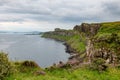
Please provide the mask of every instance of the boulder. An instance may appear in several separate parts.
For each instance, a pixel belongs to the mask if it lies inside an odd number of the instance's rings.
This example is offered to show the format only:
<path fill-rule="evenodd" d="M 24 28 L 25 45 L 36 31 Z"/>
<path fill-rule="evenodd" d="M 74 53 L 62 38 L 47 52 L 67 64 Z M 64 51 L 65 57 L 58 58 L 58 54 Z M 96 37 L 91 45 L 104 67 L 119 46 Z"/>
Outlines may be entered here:
<path fill-rule="evenodd" d="M 42 71 L 37 71 L 33 74 L 38 75 L 46 75 L 46 72 Z"/>

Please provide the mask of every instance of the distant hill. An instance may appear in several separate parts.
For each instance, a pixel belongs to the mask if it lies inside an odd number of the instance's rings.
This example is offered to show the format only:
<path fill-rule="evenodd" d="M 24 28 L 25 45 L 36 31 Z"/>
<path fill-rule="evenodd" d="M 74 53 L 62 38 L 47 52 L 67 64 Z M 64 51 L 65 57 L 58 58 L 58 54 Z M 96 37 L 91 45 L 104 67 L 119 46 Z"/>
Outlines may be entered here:
<path fill-rule="evenodd" d="M 19 34 L 32 35 L 39 35 L 43 33 L 39 31 L 37 31 L 25 32 L 19 32 L 7 31 L 0 31 L 0 33 L 13 34 Z"/>

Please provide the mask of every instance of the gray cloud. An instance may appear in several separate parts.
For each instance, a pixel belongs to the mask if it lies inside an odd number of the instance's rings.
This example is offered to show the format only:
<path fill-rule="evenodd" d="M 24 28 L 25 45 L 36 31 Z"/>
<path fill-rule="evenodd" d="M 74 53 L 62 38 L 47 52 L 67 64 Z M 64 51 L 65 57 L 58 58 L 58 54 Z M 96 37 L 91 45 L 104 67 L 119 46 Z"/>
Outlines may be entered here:
<path fill-rule="evenodd" d="M 109 12 L 111 15 L 116 16 L 120 16 L 120 1 L 111 1 L 113 2 L 108 2 L 103 5 L 105 9 L 105 11 Z"/>
<path fill-rule="evenodd" d="M 9 1 L 5 0 L 0 0 L 0 6 L 6 5 L 5 4 Z"/>
<path fill-rule="evenodd" d="M 0 22 L 17 22 L 34 21 L 41 22 L 54 23 L 65 24 L 65 23 L 69 25 L 74 24 L 78 24 L 82 22 L 98 22 L 107 21 L 120 20 L 120 4 L 119 6 L 120 0 L 0 0 Z"/>

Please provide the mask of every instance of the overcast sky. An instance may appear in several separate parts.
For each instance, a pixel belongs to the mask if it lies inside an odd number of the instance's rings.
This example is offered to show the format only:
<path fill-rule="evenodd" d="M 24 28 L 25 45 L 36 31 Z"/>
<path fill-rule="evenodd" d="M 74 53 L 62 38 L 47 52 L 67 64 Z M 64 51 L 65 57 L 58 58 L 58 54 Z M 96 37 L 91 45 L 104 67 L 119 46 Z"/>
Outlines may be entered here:
<path fill-rule="evenodd" d="M 94 22 L 113 21 L 119 21 L 120 19 L 120 0 L 0 0 L 0 30 L 15 31 L 47 31 L 52 30 L 57 27 L 67 29 L 72 29 L 76 24 L 80 24 L 83 22 Z"/>

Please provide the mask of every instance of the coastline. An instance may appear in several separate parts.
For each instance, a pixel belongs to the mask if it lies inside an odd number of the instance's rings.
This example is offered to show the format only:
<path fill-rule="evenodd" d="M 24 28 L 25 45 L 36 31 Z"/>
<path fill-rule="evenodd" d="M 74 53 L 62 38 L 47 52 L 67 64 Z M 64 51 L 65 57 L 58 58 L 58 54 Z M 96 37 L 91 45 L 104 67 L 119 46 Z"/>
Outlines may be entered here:
<path fill-rule="evenodd" d="M 53 38 L 42 37 L 45 38 L 50 39 L 61 42 L 65 47 L 65 52 L 71 56 L 69 57 L 67 62 L 63 63 L 65 62 L 59 61 L 59 63 L 54 63 L 53 65 L 49 66 L 52 67 L 62 68 L 67 65 L 68 67 L 68 64 L 70 68 L 71 67 L 79 65 L 81 62 L 82 64 L 82 61 L 79 56 L 80 56 L 80 54 L 72 48 L 71 48 L 69 44 L 63 40 L 60 40 Z M 50 68 L 48 67 L 46 67 L 46 68 Z"/>

